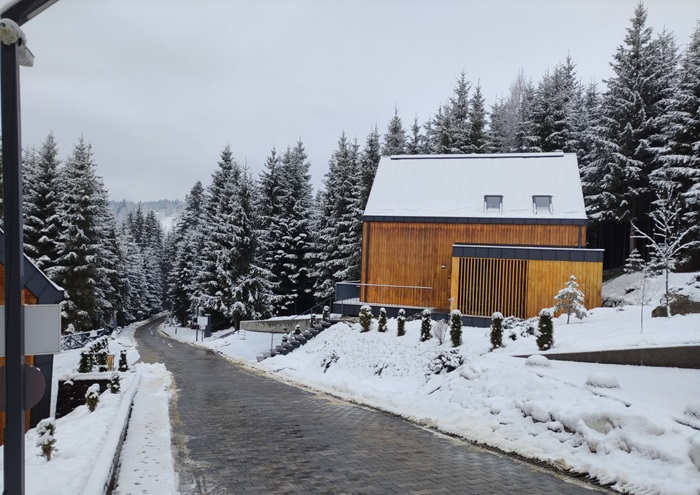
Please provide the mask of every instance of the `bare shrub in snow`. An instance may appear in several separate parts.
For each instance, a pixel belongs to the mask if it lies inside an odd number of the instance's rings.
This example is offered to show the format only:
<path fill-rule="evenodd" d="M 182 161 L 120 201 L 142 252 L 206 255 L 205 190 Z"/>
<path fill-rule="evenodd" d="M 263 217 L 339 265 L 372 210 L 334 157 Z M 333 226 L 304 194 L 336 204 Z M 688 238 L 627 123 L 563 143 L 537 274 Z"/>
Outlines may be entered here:
<path fill-rule="evenodd" d="M 379 311 L 378 322 L 378 331 L 383 333 L 387 331 L 387 314 L 386 309 L 382 307 Z"/>
<path fill-rule="evenodd" d="M 503 335 L 503 317 L 502 313 L 498 312 L 494 312 L 491 319 L 491 329 L 490 338 L 492 349 L 503 347 L 502 339 Z"/>
<path fill-rule="evenodd" d="M 46 418 L 39 422 L 36 428 L 37 437 L 36 446 L 40 448 L 40 455 L 48 461 L 50 461 L 53 454 L 56 450 L 55 446 L 56 440 L 54 436 L 56 431 L 56 427 L 55 420 L 51 418 Z"/>
<path fill-rule="evenodd" d="M 462 323 L 461 319 L 462 313 L 456 309 L 452 310 L 450 318 L 450 335 L 453 347 L 459 347 L 462 343 Z"/>
<path fill-rule="evenodd" d="M 332 364 L 338 361 L 339 357 L 334 350 L 332 353 L 324 358 L 322 361 L 321 365 L 324 370 L 324 373 L 328 370 L 331 365 Z"/>
<path fill-rule="evenodd" d="M 86 403 L 88 409 L 92 412 L 94 412 L 97 406 L 99 401 L 100 389 L 99 385 L 95 383 L 89 387 L 85 395 Z"/>
<path fill-rule="evenodd" d="M 431 309 L 424 309 L 422 313 L 421 331 L 420 340 L 421 342 L 425 342 L 431 338 L 432 323 L 431 314 Z"/>
<path fill-rule="evenodd" d="M 540 350 L 548 350 L 552 348 L 554 342 L 553 337 L 553 332 L 552 311 L 548 308 L 540 310 L 538 327 L 537 344 Z"/>
<path fill-rule="evenodd" d="M 448 373 L 453 371 L 464 364 L 464 359 L 458 349 L 453 348 L 440 352 L 429 364 L 429 371 L 434 374 L 439 374 L 446 371 Z"/>
<path fill-rule="evenodd" d="M 696 399 L 687 404 L 684 413 L 689 416 L 694 418 L 700 420 L 700 399 Z"/>
<path fill-rule="evenodd" d="M 405 325 L 406 321 L 405 310 L 403 309 L 399 309 L 397 319 L 397 336 L 404 336 L 405 334 Z"/>
<path fill-rule="evenodd" d="M 432 335 L 437 339 L 439 344 L 441 345 L 444 343 L 447 333 L 448 325 L 446 321 L 442 320 L 437 321 L 432 330 Z"/>
<path fill-rule="evenodd" d="M 594 372 L 587 377 L 586 384 L 593 387 L 598 388 L 620 388 L 619 382 L 617 378 L 609 373 L 605 372 Z"/>
<path fill-rule="evenodd" d="M 360 308 L 359 317 L 359 323 L 362 328 L 362 332 L 369 332 L 371 327 L 372 319 L 372 315 L 370 306 L 364 305 Z"/>
<path fill-rule="evenodd" d="M 525 365 L 529 366 L 546 367 L 551 367 L 551 363 L 549 359 L 542 355 L 536 354 L 529 356 L 526 360 Z"/>

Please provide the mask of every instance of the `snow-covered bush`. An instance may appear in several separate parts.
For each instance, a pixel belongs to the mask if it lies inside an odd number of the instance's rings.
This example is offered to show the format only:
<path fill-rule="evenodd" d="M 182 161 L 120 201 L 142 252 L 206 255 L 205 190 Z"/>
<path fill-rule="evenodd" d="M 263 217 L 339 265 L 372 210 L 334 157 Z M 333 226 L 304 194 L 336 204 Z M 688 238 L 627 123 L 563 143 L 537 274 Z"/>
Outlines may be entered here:
<path fill-rule="evenodd" d="M 406 324 L 405 310 L 403 309 L 399 309 L 397 319 L 397 336 L 404 336 L 405 334 L 405 322 Z"/>
<path fill-rule="evenodd" d="M 126 350 L 121 350 L 120 353 L 119 361 L 118 365 L 118 369 L 120 372 L 124 372 L 129 370 L 129 368 L 127 360 L 127 354 Z"/>
<path fill-rule="evenodd" d="M 447 322 L 443 320 L 439 320 L 434 324 L 432 331 L 433 336 L 437 339 L 439 344 L 441 345 L 444 343 L 447 332 L 448 326 Z"/>
<path fill-rule="evenodd" d="M 315 328 L 317 324 L 317 318 L 315 314 L 316 313 L 311 313 L 309 323 L 310 328 Z"/>
<path fill-rule="evenodd" d="M 618 379 L 613 375 L 609 373 L 605 372 L 594 372 L 587 377 L 586 384 L 593 387 L 598 388 L 619 388 L 620 386 Z"/>
<path fill-rule="evenodd" d="M 459 347 L 462 343 L 462 323 L 461 319 L 462 313 L 456 309 L 452 310 L 450 318 L 450 335 L 453 347 Z"/>
<path fill-rule="evenodd" d="M 503 347 L 502 339 L 503 335 L 503 317 L 502 313 L 498 312 L 494 312 L 492 315 L 491 321 L 490 342 L 491 340 L 492 349 Z"/>
<path fill-rule="evenodd" d="M 439 374 L 443 372 L 452 372 L 460 366 L 464 364 L 464 358 L 460 353 L 458 349 L 452 348 L 453 349 L 444 350 L 439 354 L 429 363 L 428 368 L 432 374 Z"/>
<path fill-rule="evenodd" d="M 359 316 L 359 323 L 362 328 L 361 332 L 369 332 L 371 328 L 372 318 L 371 308 L 367 305 L 363 305 L 360 309 Z"/>
<path fill-rule="evenodd" d="M 321 365 L 324 370 L 324 374 L 332 364 L 338 361 L 339 357 L 335 352 L 336 351 L 332 351 L 330 355 L 326 356 L 322 361 Z"/>
<path fill-rule="evenodd" d="M 695 419 L 700 420 L 700 399 L 696 399 L 687 404 L 683 413 Z"/>
<path fill-rule="evenodd" d="M 99 401 L 100 389 L 99 384 L 95 383 L 89 387 L 85 395 L 86 403 L 87 407 L 92 413 L 95 410 Z"/>
<path fill-rule="evenodd" d="M 326 322 L 330 322 L 330 310 L 329 306 L 324 306 L 322 313 L 322 320 Z"/>
<path fill-rule="evenodd" d="M 46 418 L 39 422 L 36 428 L 36 432 L 37 436 L 36 445 L 40 450 L 40 455 L 48 461 L 50 461 L 53 454 L 56 450 L 55 446 L 56 440 L 55 438 L 56 426 L 54 418 Z"/>
<path fill-rule="evenodd" d="M 387 314 L 386 309 L 382 307 L 379 311 L 378 322 L 378 331 L 383 333 L 387 331 Z"/>
<path fill-rule="evenodd" d="M 108 386 L 110 390 L 111 393 L 115 394 L 119 393 L 121 389 L 120 378 L 118 374 L 119 373 L 113 373 L 109 381 Z"/>
<path fill-rule="evenodd" d="M 95 361 L 99 372 L 103 372 L 107 371 L 107 362 L 108 350 L 101 347 L 95 354 Z"/>
<path fill-rule="evenodd" d="M 548 308 L 540 310 L 538 327 L 537 344 L 540 350 L 548 350 L 552 348 L 554 342 L 553 335 L 552 311 Z"/>
<path fill-rule="evenodd" d="M 530 356 L 526 359 L 525 366 L 541 367 L 551 367 L 551 363 L 549 359 L 542 355 L 536 354 Z"/>
<path fill-rule="evenodd" d="M 561 289 L 555 297 L 555 304 L 554 311 L 561 312 L 567 315 L 567 324 L 569 323 L 572 312 L 577 319 L 581 320 L 588 316 L 584 303 L 585 296 L 579 288 L 579 285 L 576 281 L 576 277 L 572 274 L 566 283 L 564 289 Z"/>
<path fill-rule="evenodd" d="M 420 340 L 422 342 L 429 340 L 431 337 L 432 324 L 431 313 L 431 309 L 424 309 L 422 313 L 421 331 Z"/>
<path fill-rule="evenodd" d="M 91 349 L 87 348 L 82 350 L 80 354 L 80 359 L 78 369 L 78 373 L 88 373 L 92 371 L 93 365 L 93 354 Z"/>

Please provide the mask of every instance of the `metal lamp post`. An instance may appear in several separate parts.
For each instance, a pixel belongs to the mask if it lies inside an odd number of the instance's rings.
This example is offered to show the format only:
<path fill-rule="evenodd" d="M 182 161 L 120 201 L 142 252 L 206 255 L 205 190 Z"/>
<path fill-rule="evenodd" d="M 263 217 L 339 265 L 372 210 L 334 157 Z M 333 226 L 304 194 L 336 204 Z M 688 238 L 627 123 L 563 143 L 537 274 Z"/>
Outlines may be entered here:
<path fill-rule="evenodd" d="M 26 46 L 25 38 L 19 27 L 58 0 L 16 0 L 5 5 L 0 14 L 0 79 L 1 85 L 0 96 L 1 106 L 4 212 L 5 292 L 6 408 L 5 444 L 4 453 L 4 493 L 10 495 L 23 495 L 25 490 L 24 447 L 25 417 L 24 330 L 22 291 L 24 283 L 21 144 L 19 81 L 19 65 L 32 65 L 33 58 Z"/>

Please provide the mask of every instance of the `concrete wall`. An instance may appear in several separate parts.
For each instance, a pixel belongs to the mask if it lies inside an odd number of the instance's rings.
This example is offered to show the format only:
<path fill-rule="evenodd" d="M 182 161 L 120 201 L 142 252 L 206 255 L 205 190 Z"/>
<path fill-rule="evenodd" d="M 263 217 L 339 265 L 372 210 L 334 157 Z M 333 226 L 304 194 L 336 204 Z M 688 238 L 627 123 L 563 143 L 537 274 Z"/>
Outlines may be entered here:
<path fill-rule="evenodd" d="M 700 346 L 689 346 L 633 349 L 572 353 L 552 353 L 546 352 L 540 353 L 549 359 L 606 364 L 633 365 L 700 369 Z M 515 357 L 528 357 L 527 354 Z"/>
<path fill-rule="evenodd" d="M 293 331 L 298 323 L 301 327 L 302 331 L 308 329 L 310 317 L 307 315 L 293 318 L 291 317 L 287 319 L 281 318 L 276 318 L 272 320 L 252 321 L 241 321 L 241 330 L 269 333 L 287 333 Z M 321 316 L 317 314 L 317 321 L 320 321 Z"/>

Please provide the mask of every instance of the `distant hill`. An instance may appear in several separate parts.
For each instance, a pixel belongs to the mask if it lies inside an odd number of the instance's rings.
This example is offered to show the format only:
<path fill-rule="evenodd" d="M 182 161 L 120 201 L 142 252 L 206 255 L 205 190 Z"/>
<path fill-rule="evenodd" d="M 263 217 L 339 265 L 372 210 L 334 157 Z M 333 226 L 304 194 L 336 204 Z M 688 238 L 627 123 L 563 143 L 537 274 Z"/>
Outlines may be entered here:
<path fill-rule="evenodd" d="M 110 201 L 109 205 L 114 212 L 118 225 L 126 220 L 129 212 L 135 211 L 140 204 L 144 215 L 150 211 L 154 211 L 164 230 L 168 232 L 174 227 L 175 223 L 185 207 L 184 201 L 180 200 L 171 200 L 163 199 L 156 201 L 137 202 L 124 200 L 118 201 Z"/>

